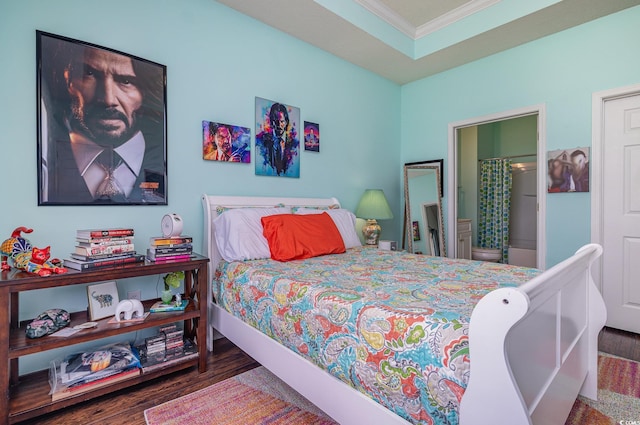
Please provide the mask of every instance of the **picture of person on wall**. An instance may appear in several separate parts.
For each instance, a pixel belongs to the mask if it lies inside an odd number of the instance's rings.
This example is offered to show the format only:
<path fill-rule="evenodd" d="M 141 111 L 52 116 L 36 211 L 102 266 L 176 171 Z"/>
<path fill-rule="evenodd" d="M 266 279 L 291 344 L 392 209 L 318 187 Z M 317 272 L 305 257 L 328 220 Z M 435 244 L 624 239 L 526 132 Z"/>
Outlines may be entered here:
<path fill-rule="evenodd" d="M 298 178 L 300 174 L 299 155 L 299 140 L 298 131 L 300 120 L 300 113 L 298 108 L 256 97 L 256 175 L 292 177 Z"/>

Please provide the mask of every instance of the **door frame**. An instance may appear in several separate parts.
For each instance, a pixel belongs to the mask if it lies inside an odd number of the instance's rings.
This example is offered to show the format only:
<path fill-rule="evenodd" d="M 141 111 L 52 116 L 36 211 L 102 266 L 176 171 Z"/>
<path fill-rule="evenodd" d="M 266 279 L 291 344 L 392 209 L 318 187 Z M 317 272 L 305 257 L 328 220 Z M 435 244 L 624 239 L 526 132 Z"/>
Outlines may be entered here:
<path fill-rule="evenodd" d="M 537 201 L 538 205 L 537 218 L 537 247 L 536 256 L 537 268 L 544 270 L 546 258 L 546 171 L 547 167 L 546 160 L 546 104 L 538 104 L 530 106 L 450 123 L 448 127 L 448 144 L 447 203 L 447 240 L 446 244 L 448 256 L 454 258 L 457 251 L 457 230 L 458 202 L 457 198 L 458 174 L 458 130 L 469 127 L 533 115 L 537 115 Z"/>
<path fill-rule="evenodd" d="M 605 103 L 608 101 L 638 95 L 640 95 L 640 84 L 636 84 L 592 93 L 592 143 L 590 164 L 591 172 L 591 214 L 591 242 L 602 245 L 604 224 L 603 204 L 604 194 L 603 188 L 604 178 L 604 113 Z M 603 283 L 602 268 L 603 257 L 600 257 L 592 266 L 592 274 L 596 285 L 599 289 L 603 294 L 602 281 Z"/>

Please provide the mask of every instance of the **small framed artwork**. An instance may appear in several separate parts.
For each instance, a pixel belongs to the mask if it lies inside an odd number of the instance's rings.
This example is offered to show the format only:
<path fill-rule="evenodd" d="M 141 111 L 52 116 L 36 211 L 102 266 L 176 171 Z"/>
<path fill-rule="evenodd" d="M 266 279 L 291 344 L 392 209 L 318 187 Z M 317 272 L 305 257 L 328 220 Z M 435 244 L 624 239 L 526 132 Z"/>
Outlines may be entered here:
<path fill-rule="evenodd" d="M 255 102 L 256 135 L 255 148 L 256 153 L 255 166 L 255 175 L 274 176 L 300 178 L 300 109 L 298 108 L 269 100 L 256 97 Z"/>
<path fill-rule="evenodd" d="M 251 129 L 243 127 L 220 123 L 206 121 L 202 121 L 203 139 L 203 160 L 245 163 L 251 163 Z"/>
<path fill-rule="evenodd" d="M 304 147 L 305 151 L 320 152 L 320 139 L 319 124 L 305 121 L 304 124 Z"/>
<path fill-rule="evenodd" d="M 575 192 L 589 192 L 589 161 L 590 147 L 580 147 L 582 148 L 556 150 L 548 152 L 548 193 Z"/>
<path fill-rule="evenodd" d="M 412 222 L 413 236 L 413 241 L 420 241 L 421 239 L 419 226 L 419 222 L 418 221 L 414 221 Z"/>
<path fill-rule="evenodd" d="M 166 66 L 126 53 L 90 43 L 36 30 L 37 103 L 38 205 L 167 205 L 167 147 Z M 111 98 L 105 101 L 106 92 Z"/>
<path fill-rule="evenodd" d="M 89 307 L 89 313 L 91 321 L 97 320 L 115 315 L 119 299 L 116 281 L 111 281 L 87 286 L 87 292 Z"/>

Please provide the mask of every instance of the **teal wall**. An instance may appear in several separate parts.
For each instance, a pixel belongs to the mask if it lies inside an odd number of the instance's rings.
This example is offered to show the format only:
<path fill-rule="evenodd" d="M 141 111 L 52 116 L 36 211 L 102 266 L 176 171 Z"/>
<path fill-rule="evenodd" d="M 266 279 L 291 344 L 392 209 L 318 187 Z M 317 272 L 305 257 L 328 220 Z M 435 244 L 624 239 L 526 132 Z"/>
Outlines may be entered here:
<path fill-rule="evenodd" d="M 194 244 L 199 252 L 202 243 L 203 215 L 200 198 L 201 194 L 329 197 L 336 196 L 352 212 L 365 188 L 382 188 L 388 197 L 395 219 L 382 221 L 382 239 L 401 240 L 401 169 L 399 143 L 399 124 L 400 86 L 210 0 L 113 0 L 108 2 L 80 0 L 0 0 L 0 56 L 2 60 L 0 91 L 3 107 L 0 116 L 0 168 L 4 177 L 0 192 L 3 208 L 0 240 L 5 240 L 18 225 L 35 229 L 29 238 L 37 247 L 51 244 L 53 256 L 64 257 L 73 249 L 76 229 L 109 226 L 131 226 L 135 228 L 138 251 L 144 252 L 149 237 L 160 234 L 160 218 L 167 212 L 179 213 L 185 221 L 185 233 L 194 236 Z M 54 207 L 37 206 L 36 125 L 36 29 L 124 51 L 167 66 L 168 88 L 168 206 Z M 253 165 L 202 161 L 201 120 L 218 121 L 252 128 L 254 136 L 254 104 L 256 96 L 300 107 L 301 119 L 321 124 L 321 153 L 301 152 L 301 175 L 299 179 L 256 176 Z M 77 311 L 87 307 L 86 292 L 80 287 L 33 291 L 20 298 L 21 319 L 28 320 L 49 307 L 59 307 Z M 157 281 L 144 284 L 134 281 L 118 282 L 121 298 L 125 298 L 127 289 L 143 286 L 143 297 L 156 296 Z M 36 358 L 21 363 L 21 370 L 46 367 L 52 354 L 45 353 L 40 361 Z"/>
<path fill-rule="evenodd" d="M 640 39 L 640 7 L 635 7 L 562 32 L 403 86 L 401 114 L 402 139 L 401 158 L 403 162 L 441 158 L 445 158 L 445 194 L 449 189 L 446 184 L 447 180 L 448 124 L 539 104 L 546 104 L 546 141 L 548 150 L 591 145 L 592 92 L 635 84 L 640 81 L 640 56 L 632 53 L 634 41 Z M 573 253 L 577 248 L 590 241 L 590 193 L 585 193 L 547 194 L 546 229 L 547 267 L 552 266 Z"/>
<path fill-rule="evenodd" d="M 400 240 L 402 213 L 402 163 L 445 158 L 445 193 L 446 189 L 448 123 L 542 103 L 546 104 L 547 149 L 591 145 L 591 94 L 596 91 L 633 84 L 640 80 L 640 57 L 629 51 L 630 41 L 640 39 L 640 6 L 401 87 L 210 0 L 115 0 L 108 2 L 73 0 L 0 0 L 0 55 L 2 62 L 0 97 L 4 104 L 0 117 L 3 182 L 0 189 L 4 212 L 0 231 L 8 237 L 15 227 L 25 225 L 35 229 L 30 238 L 35 245 L 51 245 L 54 256 L 64 257 L 73 249 L 76 228 L 133 225 L 141 250 L 150 236 L 158 235 L 160 218 L 167 212 L 177 212 L 185 219 L 185 232 L 194 235 L 196 248 L 202 245 L 201 193 L 282 196 L 337 196 L 345 207 L 353 210 L 365 188 L 383 188 L 396 218 L 382 223 L 383 239 Z M 168 145 L 169 205 L 148 207 L 37 207 L 35 33 L 37 29 L 109 47 L 168 65 Z M 301 108 L 301 119 L 320 123 L 321 153 L 301 152 L 301 178 L 295 179 L 255 176 L 253 166 L 202 161 L 200 124 L 204 119 L 252 127 L 255 96 L 279 101 Z M 558 262 L 590 239 L 590 195 L 582 193 L 547 196 L 547 266 Z M 86 294 L 78 288 L 32 291 L 20 297 L 21 319 L 27 319 L 52 306 L 78 310 L 86 308 Z M 21 363 L 21 371 L 47 367 L 51 352 Z M 155 295 L 157 281 L 143 287 L 143 297 Z M 119 282 L 121 296 L 140 282 Z M 123 22 L 131 18 L 131 27 Z"/>

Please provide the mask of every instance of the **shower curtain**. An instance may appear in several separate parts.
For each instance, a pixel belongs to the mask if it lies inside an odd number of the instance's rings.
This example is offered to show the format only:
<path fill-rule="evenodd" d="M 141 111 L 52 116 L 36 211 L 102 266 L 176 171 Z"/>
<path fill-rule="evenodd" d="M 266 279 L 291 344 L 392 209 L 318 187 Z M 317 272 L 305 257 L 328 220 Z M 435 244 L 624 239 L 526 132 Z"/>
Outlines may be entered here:
<path fill-rule="evenodd" d="M 512 180 L 511 159 L 491 159 L 481 161 L 478 228 L 478 246 L 484 248 L 497 248 L 502 250 L 502 263 L 508 264 L 509 228 Z"/>

